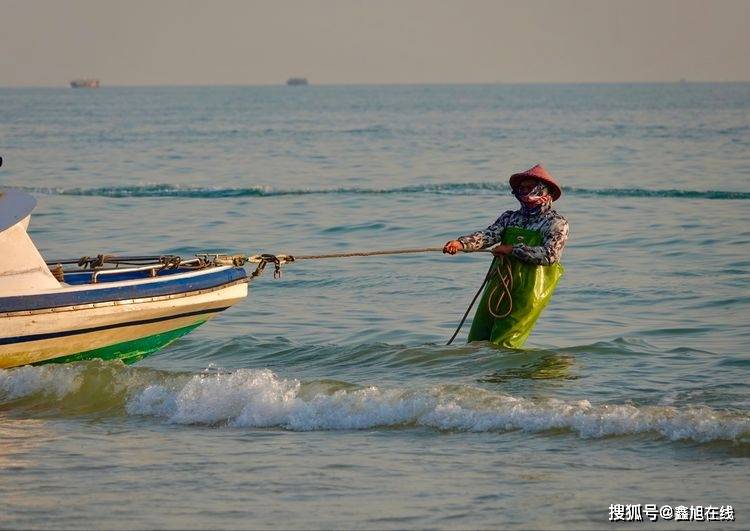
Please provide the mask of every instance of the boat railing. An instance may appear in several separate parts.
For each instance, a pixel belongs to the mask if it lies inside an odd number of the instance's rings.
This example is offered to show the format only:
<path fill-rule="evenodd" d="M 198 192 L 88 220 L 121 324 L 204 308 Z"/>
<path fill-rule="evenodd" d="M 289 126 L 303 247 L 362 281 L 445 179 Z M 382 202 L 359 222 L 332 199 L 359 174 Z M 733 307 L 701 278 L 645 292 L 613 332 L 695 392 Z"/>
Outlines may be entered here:
<path fill-rule="evenodd" d="M 138 267 L 101 269 L 93 272 L 91 279 L 91 283 L 98 283 L 99 277 L 104 275 L 117 274 L 131 273 L 144 271 L 148 271 L 150 277 L 156 277 L 159 271 L 167 269 L 176 269 L 180 267 L 188 267 L 199 262 L 201 260 L 196 258 L 197 259 L 181 261 L 173 265 L 169 264 L 157 264 Z"/>
<path fill-rule="evenodd" d="M 118 275 L 143 272 L 148 272 L 150 277 L 156 277 L 158 273 L 165 270 L 182 268 L 187 269 L 202 269 L 213 265 L 203 257 L 198 257 L 186 260 L 176 255 L 146 256 L 117 256 L 99 255 L 93 258 L 86 256 L 74 259 L 48 260 L 45 264 L 57 275 L 78 274 L 91 272 L 90 283 L 98 283 L 101 276 Z M 80 269 L 72 269 L 62 270 L 62 265 L 77 265 Z M 104 267 L 108 264 L 112 267 Z"/>

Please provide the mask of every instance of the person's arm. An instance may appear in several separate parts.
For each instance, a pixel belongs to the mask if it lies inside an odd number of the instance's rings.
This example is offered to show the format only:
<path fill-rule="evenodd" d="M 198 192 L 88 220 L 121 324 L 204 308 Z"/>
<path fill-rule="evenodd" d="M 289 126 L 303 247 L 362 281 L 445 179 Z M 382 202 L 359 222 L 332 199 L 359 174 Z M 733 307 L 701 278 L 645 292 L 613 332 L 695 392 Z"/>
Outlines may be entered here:
<path fill-rule="evenodd" d="M 560 217 L 553 221 L 548 230 L 543 236 L 543 244 L 539 246 L 529 246 L 525 244 L 514 244 L 512 247 L 511 255 L 524 262 L 536 265 L 550 265 L 559 262 L 569 233 L 569 228 L 568 223 L 564 218 Z"/>
<path fill-rule="evenodd" d="M 461 242 L 464 250 L 473 251 L 489 247 L 501 241 L 502 235 L 504 230 L 507 225 L 507 221 L 512 211 L 507 211 L 500 216 L 496 221 L 485 229 L 457 238 L 457 241 Z"/>

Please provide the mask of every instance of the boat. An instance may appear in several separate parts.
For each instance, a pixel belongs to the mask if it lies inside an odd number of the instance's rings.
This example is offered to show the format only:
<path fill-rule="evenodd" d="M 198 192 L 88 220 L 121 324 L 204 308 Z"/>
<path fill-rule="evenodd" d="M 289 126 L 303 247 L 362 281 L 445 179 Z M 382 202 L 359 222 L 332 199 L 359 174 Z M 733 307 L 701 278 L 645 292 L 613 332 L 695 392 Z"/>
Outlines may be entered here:
<path fill-rule="evenodd" d="M 71 80 L 70 84 L 71 88 L 99 88 L 100 84 L 100 80 L 93 78 L 83 78 L 79 79 Z"/>
<path fill-rule="evenodd" d="M 130 364 L 168 345 L 246 297 L 248 292 L 248 277 L 243 266 L 244 258 L 202 253 L 188 259 L 172 255 L 150 256 L 112 256 L 101 254 L 89 257 L 49 260 L 43 258 L 27 232 L 31 214 L 36 204 L 34 197 L 22 191 L 9 189 L 0 191 L 0 336 L 0 368 L 55 362 L 66 362 L 97 358 L 105 360 L 119 359 Z"/>
<path fill-rule="evenodd" d="M 298 77 L 294 77 L 288 79 L 286 84 L 289 86 L 304 86 L 308 85 L 308 80 L 305 78 Z"/>

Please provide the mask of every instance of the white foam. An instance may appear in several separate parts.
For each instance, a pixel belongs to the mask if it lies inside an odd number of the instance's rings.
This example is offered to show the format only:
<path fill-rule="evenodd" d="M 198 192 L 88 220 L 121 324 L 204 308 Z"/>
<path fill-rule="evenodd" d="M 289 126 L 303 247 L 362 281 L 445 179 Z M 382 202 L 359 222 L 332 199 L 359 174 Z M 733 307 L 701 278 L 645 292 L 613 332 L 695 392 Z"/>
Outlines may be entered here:
<path fill-rule="evenodd" d="M 14 400 L 40 393 L 54 396 L 59 398 L 77 390 L 82 383 L 81 367 L 72 365 L 47 365 L 38 367 L 26 366 L 10 370 L 0 370 L 0 400 Z"/>
<path fill-rule="evenodd" d="M 703 442 L 715 440 L 734 440 L 750 435 L 750 418 L 748 414 L 717 410 L 706 407 L 681 408 L 670 406 L 593 405 L 588 400 L 566 401 L 554 399 L 531 399 L 499 394 L 469 386 L 441 386 L 416 390 L 368 388 L 307 395 L 299 381 L 282 379 L 271 371 L 243 369 L 230 373 L 196 375 L 174 390 L 164 385 L 151 385 L 134 395 L 127 404 L 129 414 L 161 417 L 168 422 L 184 424 L 222 424 L 241 427 L 280 427 L 292 430 L 334 430 L 365 429 L 380 426 L 418 425 L 439 429 L 482 432 L 519 430 L 537 432 L 555 429 L 571 430 L 586 438 L 591 438 L 652 432 L 671 440 L 690 439 Z"/>

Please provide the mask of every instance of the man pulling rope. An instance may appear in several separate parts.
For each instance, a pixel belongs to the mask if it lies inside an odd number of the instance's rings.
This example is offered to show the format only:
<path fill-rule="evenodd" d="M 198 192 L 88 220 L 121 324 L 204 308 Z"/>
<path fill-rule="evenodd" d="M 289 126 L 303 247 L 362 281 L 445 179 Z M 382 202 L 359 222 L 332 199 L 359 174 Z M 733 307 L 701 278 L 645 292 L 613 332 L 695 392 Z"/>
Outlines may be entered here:
<path fill-rule="evenodd" d="M 443 248 L 396 249 L 312 255 L 280 255 L 264 254 L 252 256 L 214 256 L 215 262 L 238 265 L 248 262 L 259 264 L 251 276 L 260 276 L 267 264 L 274 264 L 274 277 L 281 276 L 281 266 L 286 263 L 305 260 L 432 252 L 447 253 L 489 251 L 495 256 L 484 280 L 448 344 L 456 337 L 483 288 L 484 293 L 471 327 L 468 342 L 486 340 L 503 347 L 520 348 L 529 336 L 537 319 L 549 301 L 564 270 L 559 261 L 568 236 L 568 222 L 550 206 L 561 196 L 561 188 L 542 166 L 538 165 L 524 172 L 510 176 L 510 184 L 514 195 L 521 204 L 520 210 L 504 212 L 495 222 L 485 229 L 447 242 Z"/>
<path fill-rule="evenodd" d="M 486 287 L 470 329 L 468 342 L 484 340 L 509 348 L 520 348 L 529 336 L 537 319 L 549 301 L 564 270 L 559 262 L 570 231 L 566 219 L 552 208 L 552 202 L 561 197 L 561 188 L 541 165 L 511 176 L 510 183 L 513 193 L 522 206 L 519 210 L 505 212 L 486 229 L 448 241 L 442 252 L 453 255 L 460 251 L 474 251 L 494 246 L 491 250 L 496 257 L 490 270 L 509 267 L 507 275 L 489 273 L 485 279 Z M 507 312 L 498 312 L 497 293 L 509 296 Z"/>

